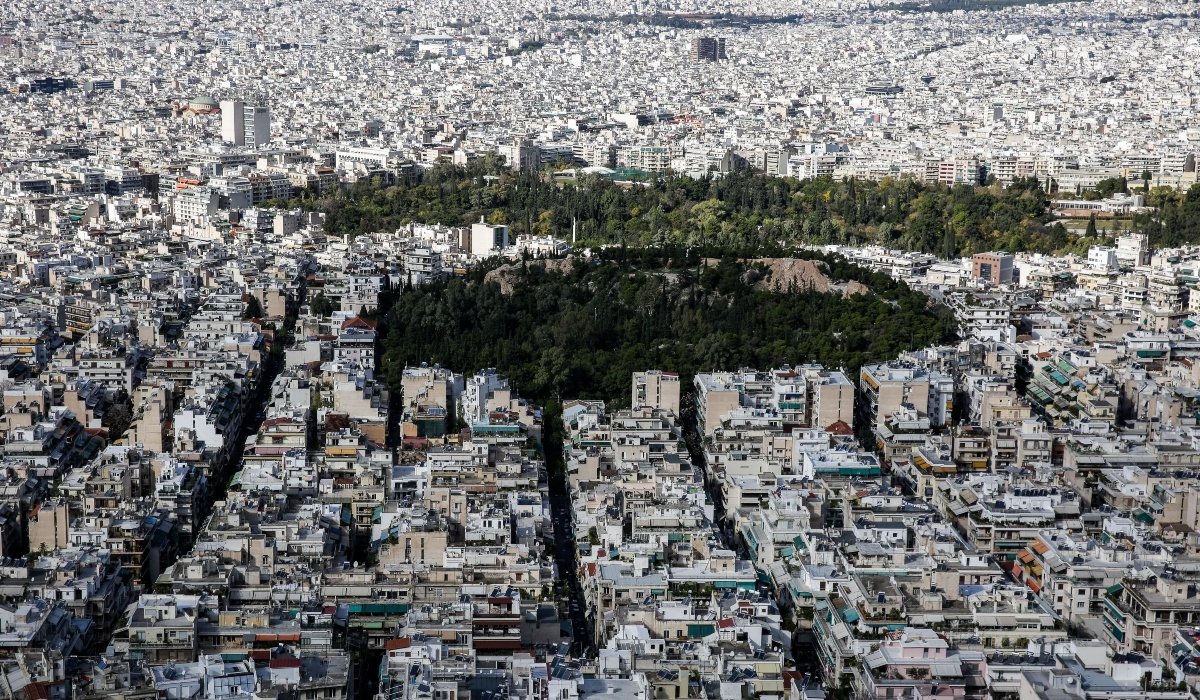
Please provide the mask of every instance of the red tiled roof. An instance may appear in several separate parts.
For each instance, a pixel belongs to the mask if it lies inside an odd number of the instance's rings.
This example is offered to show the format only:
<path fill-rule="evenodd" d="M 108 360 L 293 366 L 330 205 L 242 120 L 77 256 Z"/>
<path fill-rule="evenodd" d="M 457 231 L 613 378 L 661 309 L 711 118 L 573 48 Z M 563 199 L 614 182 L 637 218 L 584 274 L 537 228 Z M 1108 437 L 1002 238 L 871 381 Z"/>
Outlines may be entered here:
<path fill-rule="evenodd" d="M 409 637 L 387 640 L 385 647 L 387 651 L 409 648 L 412 642 Z"/>
<path fill-rule="evenodd" d="M 276 669 L 283 668 L 301 668 L 301 660 L 297 658 L 275 658 L 270 661 L 270 668 Z"/>
<path fill-rule="evenodd" d="M 353 318 L 345 320 L 341 325 L 341 329 L 344 330 L 348 328 L 363 328 L 371 330 L 376 330 L 378 325 L 377 321 L 361 317 L 360 315 Z"/>

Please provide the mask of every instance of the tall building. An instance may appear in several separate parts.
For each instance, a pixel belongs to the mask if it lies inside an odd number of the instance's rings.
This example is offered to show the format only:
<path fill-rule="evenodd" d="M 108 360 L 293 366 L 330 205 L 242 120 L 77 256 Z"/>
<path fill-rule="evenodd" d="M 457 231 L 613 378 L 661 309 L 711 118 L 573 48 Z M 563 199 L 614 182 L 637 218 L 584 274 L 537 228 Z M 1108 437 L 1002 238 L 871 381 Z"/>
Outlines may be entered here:
<path fill-rule="evenodd" d="M 690 59 L 695 62 L 702 61 L 717 61 L 726 59 L 725 39 L 720 37 L 699 37 L 692 40 L 690 55 Z"/>
<path fill-rule="evenodd" d="M 631 406 L 635 408 L 646 407 L 657 409 L 666 409 L 677 415 L 679 414 L 680 384 L 678 373 L 649 370 L 645 372 L 633 372 Z"/>
<path fill-rule="evenodd" d="M 1146 265 L 1150 263 L 1151 257 L 1147 238 L 1144 234 L 1131 232 L 1120 236 L 1117 243 L 1116 256 L 1119 264 L 1124 267 L 1133 267 Z"/>
<path fill-rule="evenodd" d="M 979 279 L 985 279 L 996 285 L 1012 283 L 1013 279 L 1013 271 L 1014 255 L 1006 253 L 989 252 L 975 254 L 972 258 L 972 277 Z"/>
<path fill-rule="evenodd" d="M 227 100 L 220 103 L 222 123 L 222 141 L 237 146 L 245 145 L 244 122 L 244 102 Z"/>
<path fill-rule="evenodd" d="M 271 141 L 271 130 L 269 108 L 264 106 L 246 106 L 244 102 L 228 100 L 220 103 L 222 119 L 222 141 L 235 146 L 248 146 L 253 148 L 267 144 Z"/>
<path fill-rule="evenodd" d="M 519 140 L 511 144 L 500 144 L 497 148 L 497 154 L 504 159 L 509 167 L 513 170 L 524 170 L 537 168 L 540 164 L 540 151 L 539 147 L 526 140 Z"/>
<path fill-rule="evenodd" d="M 268 107 L 263 106 L 259 107 L 247 107 L 244 111 L 244 141 L 246 146 L 254 148 L 269 144 L 271 140 L 270 116 Z"/>
<path fill-rule="evenodd" d="M 476 256 L 491 251 L 498 251 L 509 246 L 509 234 L 508 227 L 504 225 L 494 225 L 485 223 L 482 216 L 480 222 L 472 225 L 468 241 L 469 245 L 468 251 Z"/>
<path fill-rule="evenodd" d="M 890 417 L 909 405 L 921 418 L 929 417 L 931 391 L 929 371 L 910 362 L 894 361 L 872 365 L 863 365 L 860 374 L 860 393 L 863 398 L 861 405 L 863 423 L 873 427 L 885 423 Z"/>

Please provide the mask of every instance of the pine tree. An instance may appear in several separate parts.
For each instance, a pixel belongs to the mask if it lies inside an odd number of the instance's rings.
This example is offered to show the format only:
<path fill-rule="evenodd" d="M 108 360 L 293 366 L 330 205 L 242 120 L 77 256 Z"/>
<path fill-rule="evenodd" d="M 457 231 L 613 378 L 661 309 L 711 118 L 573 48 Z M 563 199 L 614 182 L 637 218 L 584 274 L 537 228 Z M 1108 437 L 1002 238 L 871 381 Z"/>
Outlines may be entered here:
<path fill-rule="evenodd" d="M 955 233 L 952 225 L 948 222 L 945 227 L 943 245 L 942 257 L 945 259 L 951 259 L 955 258 L 956 248 Z"/>

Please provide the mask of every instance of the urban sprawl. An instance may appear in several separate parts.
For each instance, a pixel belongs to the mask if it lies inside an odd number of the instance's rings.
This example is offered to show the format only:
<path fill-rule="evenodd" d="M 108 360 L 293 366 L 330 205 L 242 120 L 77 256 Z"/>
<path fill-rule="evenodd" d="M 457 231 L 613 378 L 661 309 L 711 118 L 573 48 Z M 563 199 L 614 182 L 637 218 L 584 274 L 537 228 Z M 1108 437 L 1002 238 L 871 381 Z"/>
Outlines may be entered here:
<path fill-rule="evenodd" d="M 0 15 L 0 700 L 544 700 L 718 698 L 725 700 L 1192 700 L 1200 679 L 1200 246 L 1162 247 L 1134 223 L 1159 198 L 1197 185 L 1200 18 L 1189 2 L 799 1 L 402 2 L 179 0 L 162 3 L 8 0 Z M 529 400 L 495 367 L 385 366 L 386 312 L 397 296 L 483 271 L 501 294 L 514 294 L 513 269 L 596 264 L 604 250 L 579 244 L 574 224 L 533 233 L 498 216 L 463 225 L 411 222 L 398 229 L 331 236 L 314 197 L 420 183 L 424 173 L 481 159 L 562 184 L 602 177 L 627 190 L 664 176 L 710 180 L 741 172 L 835 182 L 912 180 L 931 187 L 1039 187 L 1067 231 L 1097 238 L 1084 254 L 976 252 L 961 257 L 823 242 L 770 265 L 811 287 L 840 292 L 816 252 L 902 281 L 952 312 L 958 340 L 850 368 L 815 363 L 681 373 L 670 367 L 641 367 L 619 402 L 558 395 L 553 410 Z"/>

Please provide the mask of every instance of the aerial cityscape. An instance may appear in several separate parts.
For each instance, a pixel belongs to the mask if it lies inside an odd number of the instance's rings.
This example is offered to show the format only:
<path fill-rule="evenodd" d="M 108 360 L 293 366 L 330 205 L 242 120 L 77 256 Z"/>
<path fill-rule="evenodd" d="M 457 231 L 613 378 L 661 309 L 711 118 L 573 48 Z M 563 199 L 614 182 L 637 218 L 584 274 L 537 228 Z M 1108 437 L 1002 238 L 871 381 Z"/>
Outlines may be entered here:
<path fill-rule="evenodd" d="M 347 0 L 8 1 L 0 14 L 0 700 L 1195 700 L 1200 682 L 1200 3 L 1171 0 L 624 0 L 351 3 Z"/>

